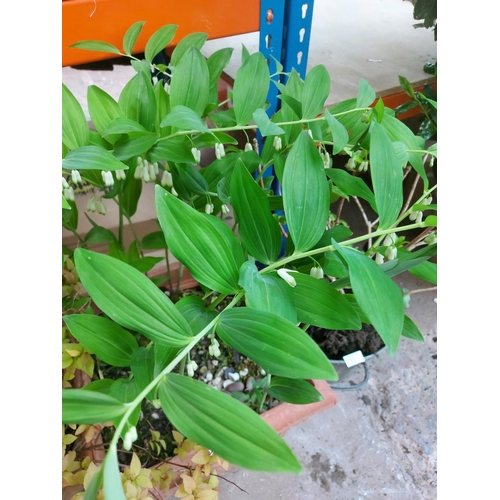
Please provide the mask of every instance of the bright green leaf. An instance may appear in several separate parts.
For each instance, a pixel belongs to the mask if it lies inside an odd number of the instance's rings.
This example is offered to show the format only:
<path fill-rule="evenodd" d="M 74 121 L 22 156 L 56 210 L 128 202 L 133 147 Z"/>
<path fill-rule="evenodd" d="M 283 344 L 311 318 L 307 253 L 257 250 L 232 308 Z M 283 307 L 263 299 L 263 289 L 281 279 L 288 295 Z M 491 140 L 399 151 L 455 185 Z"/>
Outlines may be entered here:
<path fill-rule="evenodd" d="M 123 403 L 111 397 L 101 393 L 93 391 L 87 391 L 80 389 L 62 389 L 62 424 L 90 424 L 106 422 L 124 414 L 127 408 Z"/>
<path fill-rule="evenodd" d="M 326 119 L 332 135 L 333 141 L 333 150 L 332 152 L 334 155 L 342 151 L 349 141 L 349 137 L 346 129 L 336 118 L 332 116 L 328 109 L 325 109 L 324 115 Z"/>
<path fill-rule="evenodd" d="M 140 124 L 148 131 L 153 132 L 155 128 L 156 118 L 156 101 L 152 85 L 150 79 L 141 71 L 129 80 L 120 94 L 118 102 L 126 117 Z"/>
<path fill-rule="evenodd" d="M 304 83 L 302 95 L 302 119 L 309 119 L 316 118 L 323 110 L 324 104 L 330 92 L 330 77 L 327 70 L 324 65 L 319 64 L 313 67 L 307 74 Z"/>
<path fill-rule="evenodd" d="M 179 300 L 175 305 L 176 307 L 188 322 L 192 330 L 195 334 L 200 332 L 216 317 L 218 313 L 214 311 L 207 311 L 204 302 L 201 297 L 194 295 L 186 296 Z"/>
<path fill-rule="evenodd" d="M 104 498 L 107 500 L 125 500 L 120 474 L 116 445 L 111 445 L 108 450 L 103 465 L 103 488 Z"/>
<path fill-rule="evenodd" d="M 412 319 L 405 315 L 404 319 L 404 323 L 402 332 L 402 336 L 416 341 L 420 343 L 425 343 L 425 339 L 420 331 Z"/>
<path fill-rule="evenodd" d="M 146 21 L 138 21 L 129 27 L 124 36 L 123 41 L 123 45 L 125 54 L 130 55 L 132 54 L 133 48 L 136 42 L 138 37 L 142 30 L 142 28 Z"/>
<path fill-rule="evenodd" d="M 174 426 L 186 437 L 207 448 L 232 464 L 252 470 L 262 470 L 268 472 L 286 472 L 299 473 L 302 468 L 288 446 L 274 429 L 267 424 L 257 413 L 233 398 L 201 382 L 175 374 L 167 374 L 159 387 L 160 400 L 165 413 Z"/>
<path fill-rule="evenodd" d="M 171 56 L 170 65 L 174 67 L 177 67 L 185 53 L 193 47 L 199 50 L 203 47 L 208 37 L 207 33 L 199 32 L 195 32 L 189 34 L 180 40 L 174 49 Z"/>
<path fill-rule="evenodd" d="M 182 130 L 193 130 L 197 131 L 208 132 L 208 129 L 195 111 L 183 105 L 177 105 L 172 108 L 170 112 L 162 121 L 160 125 L 163 127 L 168 126 L 174 126 Z"/>
<path fill-rule="evenodd" d="M 63 82 L 62 87 L 62 138 L 63 144 L 72 150 L 80 147 L 87 146 L 89 142 L 89 128 L 86 117 L 80 104 L 65 84 Z"/>
<path fill-rule="evenodd" d="M 285 131 L 277 125 L 271 121 L 266 113 L 263 109 L 259 108 L 253 114 L 253 118 L 258 127 L 260 132 L 263 137 L 270 135 L 281 135 L 285 133 Z"/>
<path fill-rule="evenodd" d="M 373 89 L 365 79 L 361 78 L 359 82 L 358 94 L 356 102 L 356 108 L 362 108 L 370 106 L 374 101 L 376 97 L 376 93 Z"/>
<path fill-rule="evenodd" d="M 75 43 L 69 46 L 71 48 L 77 48 L 81 49 L 94 51 L 114 53 L 115 54 L 122 55 L 118 48 L 111 44 L 106 42 L 93 40 L 84 40 Z"/>
<path fill-rule="evenodd" d="M 145 50 L 145 59 L 150 63 L 152 63 L 153 58 L 160 52 L 165 49 L 168 44 L 172 41 L 175 35 L 178 25 L 165 25 L 158 29 L 149 39 L 146 45 Z"/>
<path fill-rule="evenodd" d="M 78 247 L 75 251 L 75 263 L 81 282 L 97 306 L 115 321 L 124 327 L 140 332 L 152 340 L 161 344 L 180 347 L 188 344 L 191 337 L 191 331 L 187 323 L 177 310 L 172 302 L 144 275 L 132 267 L 107 255 L 89 251 Z"/>
<path fill-rule="evenodd" d="M 268 394 L 281 401 L 293 404 L 308 404 L 323 401 L 323 397 L 319 391 L 310 383 L 305 380 L 297 379 L 293 379 L 275 376 L 271 378 L 271 382 L 267 390 Z"/>
<path fill-rule="evenodd" d="M 62 162 L 62 167 L 67 170 L 70 171 L 74 169 L 79 170 L 102 170 L 106 171 L 127 170 L 128 166 L 123 163 L 115 157 L 108 151 L 96 146 L 84 146 L 69 152 Z"/>

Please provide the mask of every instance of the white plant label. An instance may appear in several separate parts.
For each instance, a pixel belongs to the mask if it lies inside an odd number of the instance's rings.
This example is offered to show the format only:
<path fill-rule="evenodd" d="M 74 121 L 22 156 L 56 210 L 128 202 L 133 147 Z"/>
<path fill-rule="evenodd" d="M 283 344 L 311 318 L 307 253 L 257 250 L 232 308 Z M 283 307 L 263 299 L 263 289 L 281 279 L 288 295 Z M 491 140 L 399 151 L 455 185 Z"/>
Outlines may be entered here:
<path fill-rule="evenodd" d="M 365 362 L 365 358 L 360 350 L 354 352 L 343 357 L 347 367 L 349 368 L 361 363 Z"/>

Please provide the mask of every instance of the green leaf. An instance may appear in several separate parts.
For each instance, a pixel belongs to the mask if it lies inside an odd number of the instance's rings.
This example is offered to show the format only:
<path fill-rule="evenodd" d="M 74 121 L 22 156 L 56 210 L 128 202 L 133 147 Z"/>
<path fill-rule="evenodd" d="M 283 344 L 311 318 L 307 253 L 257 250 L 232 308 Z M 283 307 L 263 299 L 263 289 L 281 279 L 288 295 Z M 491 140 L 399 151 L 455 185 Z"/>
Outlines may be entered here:
<path fill-rule="evenodd" d="M 143 133 L 147 132 L 147 129 L 139 123 L 131 119 L 127 118 L 122 115 L 112 120 L 102 132 L 103 138 L 112 135 L 138 133 Z"/>
<path fill-rule="evenodd" d="M 301 466 L 283 439 L 255 412 L 237 400 L 201 382 L 175 374 L 167 374 L 158 388 L 162 407 L 170 422 L 186 437 L 207 448 L 232 464 L 252 470 L 263 470 L 267 472 L 283 472 L 300 473 Z"/>
<path fill-rule="evenodd" d="M 120 94 L 118 102 L 126 117 L 142 125 L 148 131 L 152 132 L 155 130 L 156 118 L 156 101 L 153 88 L 150 79 L 141 71 L 129 80 Z"/>
<path fill-rule="evenodd" d="M 165 249 L 167 248 L 164 236 L 162 231 L 157 231 L 148 234 L 144 236 L 141 242 L 141 247 L 145 250 L 154 250 Z"/>
<path fill-rule="evenodd" d="M 202 148 L 209 147 L 214 147 L 216 143 L 237 145 L 238 141 L 234 136 L 220 132 L 211 132 L 209 133 L 201 134 L 193 139 L 194 146 L 201 150 Z"/>
<path fill-rule="evenodd" d="M 324 170 L 326 174 L 334 183 L 334 184 L 349 196 L 356 196 L 367 201 L 375 212 L 378 212 L 374 195 L 373 193 L 367 185 L 361 178 L 357 177 L 342 169 L 333 168 Z"/>
<path fill-rule="evenodd" d="M 239 284 L 244 288 L 246 296 L 246 303 L 248 307 L 262 311 L 273 313 L 288 320 L 293 323 L 297 324 L 297 313 L 294 306 L 292 289 L 280 278 L 274 275 L 267 274 L 261 275 L 257 270 L 255 265 L 248 261 L 241 266 Z"/>
<path fill-rule="evenodd" d="M 131 218 L 136 212 L 138 207 L 138 203 L 142 192 L 142 185 L 143 187 L 142 179 L 136 179 L 129 175 L 126 180 L 122 191 L 119 197 L 119 202 L 125 216 Z"/>
<path fill-rule="evenodd" d="M 232 53 L 235 50 L 232 48 L 223 48 L 218 50 L 209 56 L 207 60 L 207 64 L 209 71 L 209 84 L 210 88 L 214 87 L 217 83 L 224 68 L 229 64 Z"/>
<path fill-rule="evenodd" d="M 82 390 L 94 391 L 109 395 L 110 386 L 116 381 L 112 379 L 103 378 L 105 379 L 97 379 L 82 387 Z"/>
<path fill-rule="evenodd" d="M 310 383 L 305 380 L 280 377 L 275 376 L 271 378 L 271 382 L 267 390 L 268 394 L 279 400 L 293 404 L 308 404 L 323 401 L 323 397 L 319 391 Z"/>
<path fill-rule="evenodd" d="M 282 94 L 277 97 L 280 99 L 290 107 L 292 111 L 296 114 L 296 118 L 301 119 L 302 117 L 302 103 L 291 95 L 283 94 Z"/>
<path fill-rule="evenodd" d="M 259 51 L 250 56 L 237 71 L 233 88 L 233 104 L 236 120 L 238 125 L 245 125 L 252 121 L 254 112 L 259 108 L 263 107 L 266 101 L 270 79 L 269 69 L 265 58 Z"/>
<path fill-rule="evenodd" d="M 216 327 L 216 332 L 224 342 L 260 365 L 268 372 L 277 375 L 293 378 L 335 380 L 337 376 L 335 371 L 325 355 L 308 334 L 289 321 L 272 313 L 244 307 L 239 307 L 234 309 L 224 310 L 220 315 L 220 320 Z"/>
<path fill-rule="evenodd" d="M 172 302 L 144 275 L 129 265 L 107 255 L 89 251 L 78 247 L 75 251 L 75 264 L 82 284 L 98 307 L 114 320 L 122 326 L 139 332 L 155 342 L 165 345 L 181 347 L 188 344 L 191 338 L 191 331 L 187 323 L 177 310 Z"/>
<path fill-rule="evenodd" d="M 190 144 L 185 137 L 176 137 L 172 138 L 159 140 L 151 149 L 148 154 L 151 161 L 156 162 L 165 160 L 170 162 L 183 163 L 189 163 L 194 164 L 195 162 L 191 150 Z"/>
<path fill-rule="evenodd" d="M 144 390 L 154 378 L 155 374 L 155 351 L 159 344 L 156 344 L 149 347 L 150 348 L 140 347 L 135 352 L 132 358 L 131 365 L 132 373 L 136 381 L 139 392 L 140 391 Z M 154 388 L 145 396 L 150 402 L 155 398 L 155 390 Z"/>
<path fill-rule="evenodd" d="M 96 146 L 84 146 L 77 149 L 71 150 L 62 162 L 62 167 L 67 170 L 70 171 L 74 169 L 79 170 L 102 170 L 106 171 L 127 170 L 128 166 L 123 163 L 115 157 L 108 151 Z"/>
<path fill-rule="evenodd" d="M 208 102 L 209 92 L 209 72 L 206 60 L 197 48 L 192 46 L 184 55 L 173 72 L 170 84 L 170 103 L 172 108 L 178 105 L 182 105 L 194 111 L 198 116 L 202 116 Z"/>
<path fill-rule="evenodd" d="M 124 36 L 123 41 L 123 45 L 125 54 L 130 55 L 132 54 L 133 48 L 136 42 L 138 37 L 142 30 L 142 28 L 146 21 L 138 21 L 129 27 Z"/>
<path fill-rule="evenodd" d="M 116 445 L 111 445 L 106 453 L 106 457 L 102 466 L 103 470 L 103 488 L 104 498 L 107 500 L 125 500 L 125 497 L 119 471 L 119 466 Z"/>
<path fill-rule="evenodd" d="M 126 405 L 116 399 L 101 393 L 93 391 L 87 391 L 80 389 L 62 389 L 62 424 L 87 424 L 102 423 L 123 415 L 127 409 Z"/>
<path fill-rule="evenodd" d="M 90 483 L 86 489 L 84 495 L 83 500 L 96 500 L 100 492 L 104 469 L 101 465 L 97 470 L 91 480 Z"/>
<path fill-rule="evenodd" d="M 115 54 L 122 55 L 118 48 L 111 44 L 106 42 L 93 40 L 84 40 L 75 43 L 69 46 L 71 48 L 77 48 L 81 49 L 94 51 L 114 53 Z"/>
<path fill-rule="evenodd" d="M 405 315 L 404 320 L 402 335 L 403 336 L 412 340 L 414 340 L 420 343 L 425 343 L 425 339 L 420 331 L 412 319 Z"/>
<path fill-rule="evenodd" d="M 327 70 L 324 65 L 319 64 L 313 67 L 307 74 L 304 83 L 302 95 L 302 119 L 309 119 L 316 118 L 323 110 L 324 104 L 330 92 L 330 77 Z"/>
<path fill-rule="evenodd" d="M 62 208 L 65 209 L 71 210 L 71 207 L 67 200 L 64 197 L 64 195 L 62 195 Z"/>
<path fill-rule="evenodd" d="M 402 88 L 408 95 L 414 99 L 415 99 L 415 95 L 414 90 L 411 84 L 408 80 L 408 79 L 402 76 L 399 76 L 399 82 Z"/>
<path fill-rule="evenodd" d="M 194 278 L 201 284 L 221 293 L 230 294 L 237 293 L 239 289 L 238 284 L 239 269 L 244 260 L 242 248 L 237 238 L 223 222 L 212 216 L 207 216 L 200 213 L 157 185 L 155 191 L 157 212 L 160 225 L 164 233 L 167 244 L 173 255 L 188 268 Z"/>
<path fill-rule="evenodd" d="M 365 79 L 361 78 L 359 82 L 358 96 L 356 102 L 356 108 L 362 108 L 370 106 L 374 101 L 376 97 L 376 93 L 373 89 Z"/>
<path fill-rule="evenodd" d="M 373 109 L 374 114 L 375 113 L 377 121 L 381 124 L 384 115 L 385 109 L 385 107 L 382 98 L 379 98 L 376 104 Z"/>
<path fill-rule="evenodd" d="M 373 189 L 380 219 L 379 229 L 386 229 L 391 227 L 397 219 L 402 207 L 403 201 L 403 191 L 402 187 L 403 175 L 403 171 L 398 161 L 395 151 L 389 138 L 383 127 L 376 122 L 372 122 L 371 127 L 370 150 L 370 171 L 373 185 Z"/>
<path fill-rule="evenodd" d="M 325 109 L 324 115 L 326 119 L 332 135 L 334 145 L 333 146 L 333 150 L 332 152 L 334 155 L 342 151 L 349 141 L 349 137 L 346 128 L 335 118 L 331 114 L 328 109 Z"/>
<path fill-rule="evenodd" d="M 426 217 L 424 221 L 423 220 L 424 227 L 436 227 L 437 225 L 437 216 L 431 215 L 427 217 Z"/>
<path fill-rule="evenodd" d="M 145 59 L 151 64 L 154 57 L 166 47 L 173 39 L 175 35 L 178 25 L 166 25 L 157 30 L 153 34 L 149 39 L 146 45 L 145 50 Z"/>
<path fill-rule="evenodd" d="M 292 147 L 286 161 L 283 177 L 283 201 L 287 223 L 297 253 L 309 250 L 320 238 L 324 231 L 329 213 L 330 192 L 322 159 L 313 141 L 304 130 Z"/>
<path fill-rule="evenodd" d="M 416 277 L 423 280 L 431 283 L 437 286 L 437 265 L 432 262 L 423 262 L 409 269 L 409 272 Z"/>
<path fill-rule="evenodd" d="M 259 108 L 253 114 L 253 118 L 258 127 L 260 132 L 263 137 L 270 135 L 280 135 L 285 133 L 285 131 L 277 125 L 271 121 L 266 113 L 263 109 Z"/>
<path fill-rule="evenodd" d="M 349 269 L 351 285 L 356 300 L 386 345 L 390 355 L 394 355 L 398 346 L 404 322 L 404 309 L 402 293 L 398 286 L 382 272 L 373 260 L 354 249 L 342 247 L 332 239 L 332 243 L 346 261 Z"/>
<path fill-rule="evenodd" d="M 143 156 L 156 142 L 159 137 L 158 133 L 150 132 L 145 132 L 143 133 L 139 133 L 132 136 L 122 138 L 117 140 L 114 145 L 114 153 L 115 157 L 123 161 L 139 156 Z"/>
<path fill-rule="evenodd" d="M 62 87 L 62 143 L 71 150 L 88 145 L 89 141 L 89 128 L 86 117 L 80 104 L 65 84 L 63 82 Z"/>
<path fill-rule="evenodd" d="M 82 314 L 65 315 L 63 319 L 73 336 L 88 350 L 94 353 L 103 361 L 112 366 L 125 367 L 130 365 L 131 359 L 134 352 L 138 347 L 136 339 L 127 331 L 115 323 L 104 317 L 94 315 Z"/>
<path fill-rule="evenodd" d="M 356 312 L 352 306 L 338 290 L 329 285 L 328 281 L 300 273 L 292 273 L 297 285 L 292 289 L 293 293 L 294 302 L 299 322 L 333 330 L 340 330 L 344 329 L 357 330 L 361 329 L 361 322 Z"/>
<path fill-rule="evenodd" d="M 183 56 L 187 52 L 193 47 L 199 50 L 203 47 L 208 37 L 207 33 L 199 32 L 195 32 L 188 35 L 181 39 L 174 49 L 171 56 L 170 65 L 174 67 L 178 66 Z"/>
<path fill-rule="evenodd" d="M 160 262 L 164 260 L 164 257 L 156 257 L 146 256 L 129 262 L 130 265 L 142 273 L 146 273 L 150 271 Z"/>
<path fill-rule="evenodd" d="M 177 105 L 172 108 L 170 112 L 162 121 L 160 125 L 161 127 L 169 126 L 173 126 L 183 130 L 192 130 L 205 132 L 209 131 L 201 119 L 195 111 L 183 105 Z"/>
<path fill-rule="evenodd" d="M 278 222 L 271 214 L 268 200 L 266 195 L 246 169 L 240 159 L 236 165 L 231 178 L 230 188 L 231 194 L 231 202 L 238 217 L 239 225 L 239 236 L 251 255 L 264 264 L 275 262 L 278 257 L 281 247 L 281 234 Z"/>
<path fill-rule="evenodd" d="M 129 403 L 133 402 L 140 392 L 135 379 L 119 378 L 115 380 L 110 388 L 110 396 L 115 398 L 123 403 Z M 122 438 L 131 426 L 137 425 L 141 411 L 141 405 L 137 405 L 128 418 L 125 426 L 121 434 Z M 116 428 L 119 424 L 120 418 L 116 418 L 113 422 Z"/>
<path fill-rule="evenodd" d="M 404 168 L 408 162 L 409 158 L 409 156 L 406 150 L 406 145 L 402 142 L 398 141 L 392 143 L 397 158 L 398 164 L 402 167 L 400 168 Z"/>
<path fill-rule="evenodd" d="M 186 296 L 179 300 L 175 305 L 176 307 L 188 322 L 192 330 L 195 334 L 200 332 L 216 317 L 218 313 L 214 311 L 207 311 L 204 302 L 201 297 L 193 295 L 189 296 Z"/>
<path fill-rule="evenodd" d="M 89 113 L 92 123 L 98 132 L 103 136 L 106 129 L 116 118 L 124 118 L 124 114 L 119 105 L 112 97 L 103 90 L 93 84 L 87 88 L 87 97 Z M 119 136 L 119 132 L 115 135 L 106 136 L 106 140 L 112 144 Z"/>

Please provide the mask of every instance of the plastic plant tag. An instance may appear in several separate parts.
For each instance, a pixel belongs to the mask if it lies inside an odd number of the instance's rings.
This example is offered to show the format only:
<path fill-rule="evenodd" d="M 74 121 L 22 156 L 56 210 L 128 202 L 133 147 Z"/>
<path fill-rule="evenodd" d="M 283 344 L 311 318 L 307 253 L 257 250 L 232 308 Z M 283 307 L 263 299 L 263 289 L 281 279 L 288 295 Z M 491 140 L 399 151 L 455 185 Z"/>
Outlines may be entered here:
<path fill-rule="evenodd" d="M 347 367 L 350 368 L 358 364 L 365 362 L 365 358 L 360 350 L 359 350 L 342 357 L 343 358 Z"/>

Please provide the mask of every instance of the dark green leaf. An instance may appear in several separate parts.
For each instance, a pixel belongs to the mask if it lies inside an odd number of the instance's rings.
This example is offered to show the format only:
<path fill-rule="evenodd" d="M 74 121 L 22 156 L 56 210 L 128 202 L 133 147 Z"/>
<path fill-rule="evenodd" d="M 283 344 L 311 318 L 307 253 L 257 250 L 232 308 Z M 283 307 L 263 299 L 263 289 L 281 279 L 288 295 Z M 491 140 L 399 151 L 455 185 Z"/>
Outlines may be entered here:
<path fill-rule="evenodd" d="M 94 391 L 109 395 L 110 386 L 116 381 L 112 379 L 108 379 L 104 378 L 105 379 L 97 379 L 82 387 L 82 390 Z"/>
<path fill-rule="evenodd" d="M 411 84 L 408 80 L 408 79 L 402 76 L 399 76 L 399 82 L 402 88 L 408 95 L 414 99 L 415 95 L 414 90 Z"/>
<path fill-rule="evenodd" d="M 73 150 L 80 147 L 87 146 L 89 141 L 89 128 L 86 117 L 80 104 L 65 84 L 63 82 L 62 87 L 62 140 L 64 145 Z"/>
<path fill-rule="evenodd" d="M 237 71 L 233 88 L 233 104 L 236 120 L 238 125 L 245 125 L 252 121 L 253 115 L 257 108 L 262 108 L 266 100 L 269 87 L 270 76 L 267 63 L 263 55 L 259 51 L 250 56 Z"/>
<path fill-rule="evenodd" d="M 129 27 L 124 36 L 123 41 L 123 45 L 125 54 L 130 55 L 132 54 L 133 48 L 136 42 L 138 37 L 142 30 L 142 28 L 146 21 L 138 21 Z"/>
<path fill-rule="evenodd" d="M 277 97 L 280 99 L 289 106 L 296 116 L 295 118 L 297 119 L 301 119 L 302 117 L 302 103 L 291 95 L 283 94 L 282 94 Z"/>
<path fill-rule="evenodd" d="M 149 346 L 149 348 L 141 347 L 134 353 L 131 363 L 131 367 L 132 373 L 137 383 L 138 391 L 143 391 L 154 378 L 155 374 L 155 351 L 159 344 Z M 145 396 L 149 401 L 153 400 L 155 393 L 155 389 L 153 389 Z"/>
<path fill-rule="evenodd" d="M 288 227 L 297 252 L 302 252 L 308 250 L 317 243 L 324 231 L 329 213 L 330 192 L 322 159 L 313 141 L 306 132 L 302 132 L 293 146 L 286 160 L 283 178 L 283 200 Z"/>
<path fill-rule="evenodd" d="M 216 143 L 237 145 L 238 141 L 235 137 L 221 132 L 215 132 L 209 133 L 201 134 L 193 139 L 194 146 L 200 149 L 207 147 L 214 147 Z"/>
<path fill-rule="evenodd" d="M 152 270 L 156 264 L 157 264 L 165 259 L 162 257 L 156 257 L 146 256 L 129 262 L 130 265 L 142 273 L 146 273 Z"/>
<path fill-rule="evenodd" d="M 156 142 L 159 137 L 158 133 L 148 132 L 137 134 L 119 139 L 114 143 L 114 153 L 115 157 L 123 161 L 135 157 L 144 155 Z"/>
<path fill-rule="evenodd" d="M 239 225 L 239 235 L 251 255 L 264 264 L 275 262 L 278 257 L 281 247 L 281 234 L 278 222 L 271 214 L 267 197 L 263 191 L 248 172 L 240 159 L 236 165 L 230 182 L 231 196 L 231 202 L 238 217 Z"/>
<path fill-rule="evenodd" d="M 92 123 L 98 132 L 104 136 L 104 132 L 109 125 L 117 118 L 124 118 L 124 114 L 119 105 L 112 97 L 103 90 L 93 84 L 87 88 L 87 97 L 89 112 Z M 119 132 L 115 135 L 110 135 L 106 137 L 106 140 L 112 143 L 119 137 Z"/>
<path fill-rule="evenodd" d="M 268 393 L 273 397 L 279 400 L 293 404 L 308 404 L 323 401 L 323 397 L 319 391 L 310 383 L 305 380 L 280 377 L 275 376 L 271 378 L 271 382 L 267 390 Z"/>
<path fill-rule="evenodd" d="M 355 177 L 348 172 L 341 169 L 334 168 L 330 169 L 326 169 L 325 172 L 327 175 L 334 183 L 338 187 L 349 196 L 356 196 L 365 200 L 369 203 L 372 209 L 377 213 L 377 208 L 375 198 L 373 193 L 363 180 L 359 177 Z"/>
<path fill-rule="evenodd" d="M 293 289 L 293 296 L 299 322 L 333 330 L 339 330 L 346 329 L 357 330 L 361 328 L 361 322 L 356 312 L 342 294 L 334 288 L 325 279 L 318 279 L 311 276 L 300 273 L 292 273 L 297 284 Z"/>
<path fill-rule="evenodd" d="M 155 231 L 157 232 L 150 233 L 143 237 L 141 243 L 141 247 L 145 250 L 154 250 L 165 249 L 167 248 L 164 236 L 162 231 Z"/>
<path fill-rule="evenodd" d="M 371 127 L 370 150 L 370 170 L 377 209 L 380 217 L 379 229 L 385 229 L 390 228 L 397 218 L 402 207 L 403 199 L 402 183 L 403 177 L 403 171 L 398 161 L 395 151 L 387 134 L 382 126 L 376 122 L 372 122 Z"/>
<path fill-rule="evenodd" d="M 107 395 L 98 392 L 79 389 L 62 389 L 62 424 L 87 424 L 102 423 L 123 415 L 127 409 L 123 403 Z"/>
<path fill-rule="evenodd" d="M 174 426 L 186 437 L 207 448 L 232 464 L 252 470 L 263 470 L 267 472 L 287 472 L 298 473 L 302 468 L 287 445 L 278 434 L 255 412 L 237 400 L 201 382 L 175 374 L 167 374 L 159 387 L 160 400 L 165 413 Z"/>
<path fill-rule="evenodd" d="M 149 39 L 146 45 L 145 50 L 145 59 L 150 63 L 152 63 L 154 57 L 160 52 L 165 49 L 168 44 L 172 41 L 175 35 L 178 25 L 165 25 L 156 31 Z"/>
<path fill-rule="evenodd" d="M 130 134 L 136 132 L 142 133 L 147 132 L 147 129 L 139 123 L 131 119 L 121 116 L 119 116 L 109 122 L 107 126 L 102 132 L 103 137 L 106 137 L 110 135 L 125 134 Z"/>
<path fill-rule="evenodd" d="M 132 267 L 110 256 L 78 248 L 75 252 L 75 263 L 81 282 L 98 307 L 114 320 L 122 326 L 142 333 L 150 339 L 161 344 L 180 347 L 188 344 L 191 337 L 191 331 L 187 323 L 177 310 L 173 304 L 148 278 Z"/>
<path fill-rule="evenodd" d="M 240 270 L 240 275 L 239 284 L 244 288 L 246 296 L 246 303 L 248 307 L 262 311 L 273 313 L 288 320 L 293 323 L 297 324 L 297 313 L 294 306 L 292 289 L 280 278 L 274 275 L 260 275 L 255 265 L 247 261 L 242 266 Z"/>
<path fill-rule="evenodd" d="M 239 307 L 234 309 L 226 310 L 221 313 L 219 322 L 216 326 L 216 332 L 224 342 L 256 362 L 271 374 L 292 378 L 335 380 L 337 376 L 335 371 L 323 352 L 308 334 L 289 321 L 272 313 L 244 307 Z"/>
<path fill-rule="evenodd" d="M 141 196 L 143 183 L 142 184 L 142 179 L 136 179 L 130 175 L 126 180 L 122 191 L 119 197 L 119 202 L 125 216 L 131 218 L 136 212 L 138 207 L 138 203 Z"/>
<path fill-rule="evenodd" d="M 130 365 L 133 353 L 138 347 L 137 341 L 132 335 L 117 324 L 104 317 L 94 315 L 82 314 L 65 315 L 63 319 L 73 336 L 88 350 L 94 353 L 103 361 L 112 366 L 125 367 Z"/>
<path fill-rule="evenodd" d="M 119 379 L 115 380 L 110 388 L 110 396 L 124 403 L 129 403 L 133 402 L 140 392 L 135 379 L 117 378 Z M 129 416 L 126 424 L 122 432 L 122 438 L 131 426 L 137 425 L 141 411 L 141 405 L 137 405 Z M 119 424 L 120 418 L 115 418 L 113 422 L 116 428 Z"/>
<path fill-rule="evenodd" d="M 168 246 L 174 256 L 188 268 L 194 278 L 202 284 L 220 293 L 231 294 L 237 293 L 239 269 L 245 258 L 238 239 L 224 223 L 212 216 L 205 216 L 172 195 L 157 185 L 155 189 L 157 213 Z"/>
<path fill-rule="evenodd" d="M 307 74 L 304 83 L 302 97 L 302 118 L 305 119 L 316 118 L 323 110 L 324 104 L 330 92 L 330 77 L 324 65 L 319 64 L 313 67 Z"/>
<path fill-rule="evenodd" d="M 183 137 L 175 137 L 168 139 L 161 139 L 152 147 L 148 154 L 151 161 L 156 162 L 165 160 L 170 162 L 187 163 L 195 164 L 195 161 L 191 152 L 191 147 L 189 142 Z"/>

